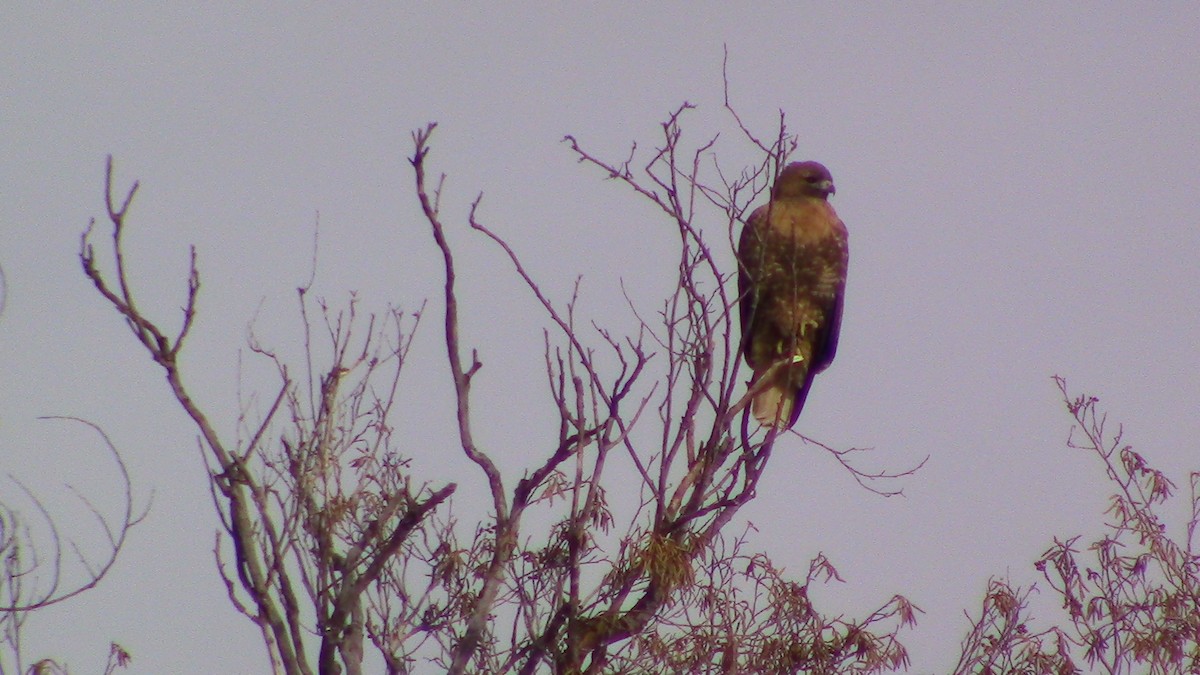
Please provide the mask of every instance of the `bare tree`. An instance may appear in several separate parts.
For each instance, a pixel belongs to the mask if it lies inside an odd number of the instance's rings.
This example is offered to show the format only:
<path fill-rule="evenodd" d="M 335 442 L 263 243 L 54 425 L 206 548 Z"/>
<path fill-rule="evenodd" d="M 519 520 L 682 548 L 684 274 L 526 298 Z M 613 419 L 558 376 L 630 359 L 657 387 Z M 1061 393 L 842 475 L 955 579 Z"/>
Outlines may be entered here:
<path fill-rule="evenodd" d="M 141 313 L 128 280 L 122 245 L 127 212 L 137 188 L 136 182 L 119 204 L 112 199 L 112 164 L 110 158 L 106 182 L 108 219 L 112 226 L 112 281 L 100 271 L 91 241 L 92 227 L 83 235 L 80 256 L 86 276 L 125 319 L 131 331 L 165 372 L 172 393 L 198 428 L 216 508 L 220 514 L 231 559 L 219 536 L 215 552 L 232 603 L 259 627 L 274 672 L 301 673 L 361 673 L 368 617 L 364 602 L 366 591 L 414 560 L 432 559 L 440 541 L 425 522 L 427 515 L 446 500 L 455 489 L 453 484 L 435 489 L 412 483 L 386 425 L 412 336 L 401 311 L 369 317 L 363 327 L 354 302 L 338 313 L 319 303 L 323 324 L 309 316 L 308 287 L 297 290 L 309 359 L 298 379 L 275 354 L 252 341 L 251 350 L 276 365 L 280 383 L 261 418 L 252 419 L 250 407 L 239 421 L 236 442 L 226 441 L 185 386 L 177 358 L 194 321 L 200 282 L 193 248 L 182 322 L 172 334 Z M 315 365 L 314 332 L 320 329 L 332 350 L 329 365 Z M 418 620 L 417 610 L 400 601 L 403 610 Z M 372 633 L 371 639 L 389 645 L 388 638 Z"/>
<path fill-rule="evenodd" d="M 622 664 L 662 663 L 680 631 L 680 620 L 708 601 L 700 588 L 718 589 L 711 576 L 732 560 L 716 556 L 723 529 L 752 497 L 778 435 L 772 431 L 750 434 L 733 311 L 738 299 L 730 283 L 736 270 L 723 270 L 705 234 L 703 209 L 719 215 L 716 242 L 727 243 L 743 212 L 763 190 L 793 144 L 782 123 L 776 140 L 768 145 L 746 136 L 766 153 L 762 165 L 737 173 L 737 178 L 710 185 L 699 175 L 716 139 L 684 151 L 680 117 L 693 107 L 684 103 L 663 123 L 663 139 L 640 170 L 633 169 L 637 147 L 622 164 L 606 163 L 584 150 L 573 136 L 566 139 L 581 161 L 598 167 L 659 207 L 678 234 L 676 291 L 659 308 L 657 325 L 642 320 L 640 333 L 620 339 L 601 327 L 580 328 L 575 297 L 558 308 L 523 267 L 517 254 L 478 218 L 479 199 L 474 202 L 467 224 L 497 242 L 544 309 L 562 342 L 547 336 L 546 361 L 553 402 L 561 421 L 554 450 L 508 493 L 490 457 L 473 444 L 470 425 L 470 381 L 480 361 L 464 362 L 458 336 L 453 258 L 439 210 L 442 183 L 430 190 L 425 168 L 433 125 L 414 135 L 418 196 L 444 258 L 446 271 L 446 343 L 458 399 L 460 439 L 464 451 L 486 474 L 494 505 L 496 535 L 475 604 L 462 639 L 453 645 L 449 669 L 531 672 L 548 663 L 558 672 L 596 672 Z M 894 639 L 895 625 L 879 639 L 866 629 L 886 617 L 913 618 L 903 598 L 897 598 L 862 625 L 846 624 L 844 633 L 819 631 L 820 615 L 774 615 L 766 622 L 786 643 L 829 642 L 810 654 L 803 645 L 791 654 L 791 669 L 812 669 L 824 662 L 831 671 L 851 661 L 888 668 L 906 662 L 904 650 Z M 639 505 L 615 546 L 607 548 L 595 530 L 611 521 L 605 487 L 620 461 L 640 479 Z M 520 520 L 540 488 L 565 495 L 553 529 L 533 560 L 551 559 L 555 564 L 529 564 L 519 547 Z M 713 670 L 733 672 L 747 666 L 732 655 L 765 613 L 757 606 L 727 622 L 725 635 L 692 645 L 706 651 L 690 655 L 694 667 L 707 660 Z M 505 603 L 513 606 L 523 630 L 511 631 L 493 656 L 479 643 L 495 644 L 487 618 Z M 664 364 L 651 385 L 644 382 L 654 355 Z M 635 433 L 650 411 L 657 413 L 655 426 L 646 434 Z M 784 584 L 778 576 L 752 575 L 758 585 Z M 602 351 L 619 367 L 609 374 L 599 363 Z"/>
<path fill-rule="evenodd" d="M 114 199 L 110 158 L 106 180 L 110 270 L 103 273 L 94 245 L 94 222 L 83 236 L 80 254 L 84 272 L 164 372 L 173 395 L 196 425 L 223 531 L 215 550 L 232 603 L 259 627 L 276 673 L 361 673 L 366 659 L 380 659 L 389 673 L 404 673 L 424 661 L 453 672 L 571 673 L 669 669 L 693 672 L 884 672 L 909 662 L 896 634 L 914 622 L 916 608 L 897 595 L 861 620 L 825 617 L 809 601 L 808 587 L 839 577 L 823 556 L 795 580 L 762 553 L 748 552 L 744 534 L 726 534 L 740 509 L 752 499 L 777 441 L 815 443 L 875 493 L 896 494 L 879 482 L 913 472 L 864 471 L 850 461 L 854 453 L 750 423 L 736 312 L 736 271 L 723 261 L 746 210 L 764 191 L 796 145 L 783 120 L 768 142 L 750 132 L 729 106 L 737 131 L 763 159 L 753 167 L 723 170 L 715 155 L 716 138 L 688 147 L 681 120 L 693 107 L 685 103 L 669 115 L 654 151 L 611 164 L 590 154 L 573 136 L 565 139 L 576 157 L 655 205 L 676 237 L 677 286 L 656 309 L 629 304 L 641 328 L 625 336 L 582 319 L 577 293 L 564 301 L 549 297 L 503 238 L 483 221 L 478 197 L 464 227 L 492 240 L 545 312 L 544 368 L 558 425 L 551 437 L 529 439 L 542 448 L 517 480 L 505 475 L 475 434 L 472 385 L 482 366 L 480 350 L 463 343 L 454 252 L 441 208 L 445 175 L 430 179 L 432 125 L 413 133 L 414 190 L 445 270 L 440 329 L 456 403 L 457 445 L 486 485 L 487 513 L 465 531 L 449 509 L 455 485 L 433 486 L 414 477 L 389 423 L 413 336 L 426 310 L 361 315 L 354 297 L 342 310 L 312 298 L 310 284 L 297 290 L 306 359 L 298 368 L 252 338 L 250 351 L 273 365 L 280 382 L 259 410 L 244 402 L 235 441 L 219 432 L 187 387 L 178 357 L 195 319 L 200 282 L 194 249 L 179 327 L 170 329 L 143 313 L 130 286 L 122 244 L 137 183 L 119 200 Z"/>
<path fill-rule="evenodd" d="M 104 549 L 98 553 L 86 551 L 61 532 L 55 518 L 42 500 L 14 476 L 8 476 L 33 506 L 42 526 L 37 529 L 8 499 L 0 505 L 0 639 L 4 643 L 0 655 L 0 672 L 27 673 L 22 637 L 29 619 L 38 611 L 70 600 L 96 587 L 114 566 L 126 542 L 130 530 L 143 520 L 150 506 L 135 511 L 130 477 L 121 455 L 105 432 L 93 423 L 73 417 L 48 417 L 42 419 L 76 422 L 89 428 L 99 436 L 118 469 L 123 486 L 123 510 L 118 517 L 104 514 L 85 496 L 67 486 L 93 515 L 96 527 L 104 534 Z M 65 665 L 50 658 L 44 658 L 29 666 L 28 673 L 67 673 Z M 115 642 L 111 644 L 106 673 L 110 673 L 130 660 L 129 654 Z M 82 569 L 82 580 L 71 580 L 73 567 Z"/>

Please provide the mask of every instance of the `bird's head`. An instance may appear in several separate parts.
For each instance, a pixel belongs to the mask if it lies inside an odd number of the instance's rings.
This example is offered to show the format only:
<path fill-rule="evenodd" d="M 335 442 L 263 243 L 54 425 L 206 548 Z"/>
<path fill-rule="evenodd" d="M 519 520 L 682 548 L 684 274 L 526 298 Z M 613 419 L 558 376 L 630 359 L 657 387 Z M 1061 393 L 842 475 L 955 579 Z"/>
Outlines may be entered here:
<path fill-rule="evenodd" d="M 788 164 L 778 176 L 773 191 L 773 198 L 802 197 L 815 197 L 823 199 L 836 192 L 830 172 L 825 166 L 815 161 L 805 161 Z"/>

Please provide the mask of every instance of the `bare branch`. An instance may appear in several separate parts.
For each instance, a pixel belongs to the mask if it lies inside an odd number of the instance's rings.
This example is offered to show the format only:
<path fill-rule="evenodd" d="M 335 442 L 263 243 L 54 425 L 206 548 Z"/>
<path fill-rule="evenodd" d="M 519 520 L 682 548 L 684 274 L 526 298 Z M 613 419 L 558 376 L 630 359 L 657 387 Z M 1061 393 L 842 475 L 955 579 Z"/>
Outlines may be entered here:
<path fill-rule="evenodd" d="M 88 580 L 67 592 L 55 593 L 62 564 L 57 552 L 61 546 L 53 546 L 56 552 L 51 589 L 40 597 L 23 603 L 0 606 L 0 613 L 25 612 L 61 603 L 97 586 L 113 567 L 127 539 L 129 531 L 146 517 L 152 501 L 152 495 L 144 507 L 135 513 L 130 476 L 123 459 L 107 434 L 97 425 L 81 418 L 66 416 L 46 416 L 39 419 L 70 421 L 89 427 L 98 434 L 118 468 L 123 487 L 124 509 L 119 521 L 114 523 L 93 506 L 87 498 L 77 492 L 77 496 L 87 505 L 107 539 L 109 546 L 98 565 L 93 568 L 81 554 L 79 560 L 88 568 Z M 13 479 L 31 499 L 51 528 L 53 541 L 60 541 L 54 521 L 41 502 L 20 482 Z"/>
<path fill-rule="evenodd" d="M 473 355 L 472 364 L 464 369 L 459 341 L 459 327 L 453 258 L 438 211 L 441 191 L 441 183 L 431 201 L 426 188 L 425 160 L 430 150 L 428 142 L 437 123 L 431 123 L 424 129 L 413 133 L 415 149 L 411 160 L 416 176 L 416 192 L 426 218 L 432 229 L 434 240 L 442 253 L 446 276 L 444 300 L 445 304 L 445 341 L 456 394 L 458 428 L 464 453 L 483 470 L 487 478 L 497 519 L 502 522 L 508 519 L 508 508 L 499 471 L 489 457 L 477 449 L 471 435 L 469 406 L 471 377 L 483 365 Z M 472 207 L 472 213 L 482 198 L 481 194 Z"/>

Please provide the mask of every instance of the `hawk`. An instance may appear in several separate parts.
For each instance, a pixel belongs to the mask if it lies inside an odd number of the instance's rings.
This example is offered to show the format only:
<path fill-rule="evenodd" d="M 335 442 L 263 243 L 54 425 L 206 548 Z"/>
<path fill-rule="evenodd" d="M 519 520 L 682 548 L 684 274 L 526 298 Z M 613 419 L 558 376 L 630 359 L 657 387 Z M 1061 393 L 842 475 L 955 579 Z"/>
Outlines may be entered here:
<path fill-rule="evenodd" d="M 743 355 L 753 372 L 749 387 L 757 390 L 750 408 L 759 423 L 785 431 L 795 424 L 816 374 L 828 367 L 836 354 L 848 261 L 848 232 L 827 198 L 836 191 L 828 168 L 813 160 L 788 164 L 778 176 L 768 203 L 756 209 L 745 223 L 738 247 L 740 310 Z"/>

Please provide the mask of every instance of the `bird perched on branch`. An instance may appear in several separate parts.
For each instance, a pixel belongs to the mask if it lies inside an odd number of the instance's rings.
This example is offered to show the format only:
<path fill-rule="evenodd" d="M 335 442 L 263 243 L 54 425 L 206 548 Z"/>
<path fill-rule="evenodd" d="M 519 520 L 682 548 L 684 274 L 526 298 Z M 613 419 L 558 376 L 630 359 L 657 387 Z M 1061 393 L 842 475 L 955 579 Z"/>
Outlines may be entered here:
<path fill-rule="evenodd" d="M 841 320 L 848 259 L 848 232 L 827 198 L 836 191 L 828 169 L 816 161 L 789 163 L 777 177 L 768 203 L 754 210 L 743 229 L 738 248 L 740 308 L 743 353 L 753 372 L 750 387 L 755 393 L 750 410 L 761 424 L 784 430 L 794 425 L 802 409 L 815 375 L 829 366 L 835 356 Z"/>

